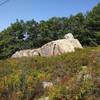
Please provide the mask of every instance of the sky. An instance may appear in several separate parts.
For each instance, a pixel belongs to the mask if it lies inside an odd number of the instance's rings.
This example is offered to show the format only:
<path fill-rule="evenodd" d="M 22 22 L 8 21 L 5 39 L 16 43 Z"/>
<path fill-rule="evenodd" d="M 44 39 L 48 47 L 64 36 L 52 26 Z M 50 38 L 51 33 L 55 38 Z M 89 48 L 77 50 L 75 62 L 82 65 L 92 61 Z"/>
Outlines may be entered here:
<path fill-rule="evenodd" d="M 1 31 L 9 26 L 10 24 L 15 22 L 17 18 L 18 20 L 23 19 L 25 21 L 33 19 L 37 21 L 43 20 L 47 20 L 52 17 L 67 17 L 71 15 L 74 15 L 80 12 L 83 12 L 84 14 L 88 11 L 89 11 L 98 3 L 100 3 L 100 0 L 9 0 L 9 1 L 1 6 L 0 7 L 0 31 Z M 0 0 L 1 3 L 2 0 Z"/>

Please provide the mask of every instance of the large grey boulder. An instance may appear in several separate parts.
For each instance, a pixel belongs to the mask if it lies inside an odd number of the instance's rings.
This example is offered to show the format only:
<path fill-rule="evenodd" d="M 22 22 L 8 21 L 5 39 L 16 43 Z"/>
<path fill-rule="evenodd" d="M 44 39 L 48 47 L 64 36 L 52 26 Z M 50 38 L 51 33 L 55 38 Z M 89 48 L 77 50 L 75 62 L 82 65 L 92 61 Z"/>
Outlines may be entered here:
<path fill-rule="evenodd" d="M 41 56 L 51 56 L 58 55 L 69 52 L 74 52 L 76 48 L 82 48 L 82 46 L 78 40 L 76 39 L 74 39 L 73 35 L 70 33 L 69 33 L 64 36 L 65 38 L 66 39 L 62 39 L 50 42 L 42 46 L 40 49 Z"/>
<path fill-rule="evenodd" d="M 51 56 L 60 55 L 64 53 L 70 52 L 74 52 L 76 48 L 78 48 L 82 49 L 82 45 L 80 43 L 77 39 L 74 39 L 73 35 L 70 33 L 67 34 L 63 37 L 66 39 L 61 39 L 53 41 L 50 42 L 42 46 L 41 48 L 29 50 L 25 50 L 17 51 L 14 55 L 13 53 L 12 58 L 29 57 L 38 56 Z"/>

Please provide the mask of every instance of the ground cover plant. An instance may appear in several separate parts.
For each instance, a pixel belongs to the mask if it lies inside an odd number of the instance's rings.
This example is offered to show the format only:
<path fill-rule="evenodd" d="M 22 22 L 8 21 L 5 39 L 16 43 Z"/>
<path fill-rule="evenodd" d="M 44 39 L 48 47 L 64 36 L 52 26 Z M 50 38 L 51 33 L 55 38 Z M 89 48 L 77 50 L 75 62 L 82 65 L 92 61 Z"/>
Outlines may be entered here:
<path fill-rule="evenodd" d="M 84 49 L 80 50 L 76 50 L 76 52 L 72 53 L 67 53 L 59 56 L 49 57 L 44 57 L 24 58 L 13 59 L 11 58 L 4 60 L 0 60 L 0 100 L 37 100 L 40 98 L 50 97 L 50 100 L 99 100 L 100 96 L 100 47 L 84 47 Z M 43 82 L 49 82 L 53 83 L 53 86 L 48 88 L 44 89 L 43 84 Z"/>

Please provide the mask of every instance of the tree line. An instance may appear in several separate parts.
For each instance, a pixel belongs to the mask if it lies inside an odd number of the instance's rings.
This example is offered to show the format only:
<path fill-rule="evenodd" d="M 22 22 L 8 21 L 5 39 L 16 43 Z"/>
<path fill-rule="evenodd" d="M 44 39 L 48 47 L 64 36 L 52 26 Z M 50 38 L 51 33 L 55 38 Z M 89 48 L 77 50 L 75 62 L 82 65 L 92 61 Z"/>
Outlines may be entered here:
<path fill-rule="evenodd" d="M 73 16 L 72 14 L 70 17 L 55 17 L 51 18 L 48 20 L 47 21 L 43 20 L 39 22 L 37 22 L 33 19 L 29 21 L 18 20 L 18 18 L 15 23 L 11 24 L 7 29 L 5 29 L 1 32 L 0 33 L 0 59 L 4 58 L 8 58 L 9 57 L 14 53 L 19 50 L 28 49 L 37 48 L 48 42 L 59 39 L 63 38 L 64 35 L 70 32 L 73 33 L 74 37 L 78 39 L 80 39 L 79 40 L 83 46 L 95 46 L 100 45 L 100 3 L 99 3 L 90 11 L 85 14 L 81 13 L 79 13 Z"/>

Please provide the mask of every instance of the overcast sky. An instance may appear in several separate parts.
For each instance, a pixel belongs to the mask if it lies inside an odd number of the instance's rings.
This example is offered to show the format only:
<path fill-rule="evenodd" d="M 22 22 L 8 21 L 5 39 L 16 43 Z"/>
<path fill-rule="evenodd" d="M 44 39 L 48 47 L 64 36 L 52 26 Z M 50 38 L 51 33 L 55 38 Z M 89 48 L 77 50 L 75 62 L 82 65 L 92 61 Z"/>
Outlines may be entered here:
<path fill-rule="evenodd" d="M 7 28 L 10 24 L 11 23 L 15 22 L 17 18 L 18 19 L 23 19 L 24 21 L 34 19 L 37 21 L 44 20 L 46 20 L 50 18 L 55 16 L 60 17 L 66 17 L 68 16 L 78 14 L 76 13 L 81 12 L 85 13 L 90 10 L 98 3 L 100 3 L 100 0 L 8 0 L 10 1 L 4 4 L 5 5 L 0 6 L 0 31 L 4 29 L 5 28 Z M 2 0 L 0 0 L 1 3 Z"/>

